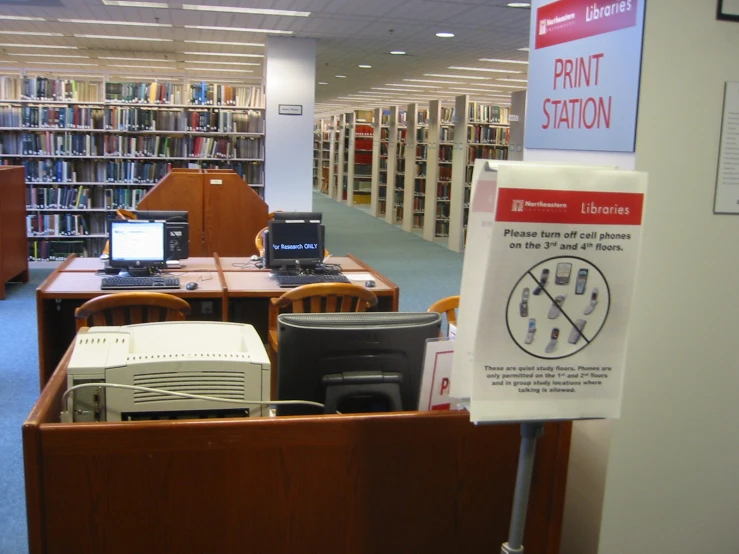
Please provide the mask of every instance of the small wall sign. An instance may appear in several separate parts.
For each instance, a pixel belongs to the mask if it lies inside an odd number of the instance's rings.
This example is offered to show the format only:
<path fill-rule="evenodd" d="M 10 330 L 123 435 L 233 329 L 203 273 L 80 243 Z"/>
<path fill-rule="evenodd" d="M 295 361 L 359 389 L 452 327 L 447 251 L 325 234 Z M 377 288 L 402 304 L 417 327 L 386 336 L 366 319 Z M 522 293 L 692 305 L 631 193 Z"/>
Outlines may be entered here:
<path fill-rule="evenodd" d="M 279 115 L 295 115 L 299 116 L 303 114 L 303 105 L 293 105 L 279 104 L 278 111 Z"/>

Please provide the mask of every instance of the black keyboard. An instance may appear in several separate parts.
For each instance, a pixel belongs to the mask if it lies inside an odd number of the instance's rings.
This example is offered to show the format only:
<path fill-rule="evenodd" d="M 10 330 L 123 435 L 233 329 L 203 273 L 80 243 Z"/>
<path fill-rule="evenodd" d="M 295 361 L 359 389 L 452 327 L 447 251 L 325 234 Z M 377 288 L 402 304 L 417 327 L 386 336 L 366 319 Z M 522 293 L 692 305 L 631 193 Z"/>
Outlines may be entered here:
<path fill-rule="evenodd" d="M 124 277 L 116 276 L 114 277 L 103 277 L 101 284 L 101 290 L 116 289 L 180 289 L 180 279 L 177 277 L 160 277 L 156 276 L 144 277 Z"/>
<path fill-rule="evenodd" d="M 350 283 L 349 279 L 342 273 L 335 274 L 324 274 L 278 275 L 276 277 L 280 287 L 286 288 L 319 283 Z"/>

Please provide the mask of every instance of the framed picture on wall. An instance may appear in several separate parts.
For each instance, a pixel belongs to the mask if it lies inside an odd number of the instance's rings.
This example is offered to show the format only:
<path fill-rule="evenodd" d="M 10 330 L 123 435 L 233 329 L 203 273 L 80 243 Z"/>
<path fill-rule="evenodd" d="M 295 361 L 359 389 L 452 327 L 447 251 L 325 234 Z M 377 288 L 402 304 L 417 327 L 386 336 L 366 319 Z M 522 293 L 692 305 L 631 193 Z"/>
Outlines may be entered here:
<path fill-rule="evenodd" d="M 721 20 L 739 21 L 739 0 L 718 0 L 717 18 Z"/>

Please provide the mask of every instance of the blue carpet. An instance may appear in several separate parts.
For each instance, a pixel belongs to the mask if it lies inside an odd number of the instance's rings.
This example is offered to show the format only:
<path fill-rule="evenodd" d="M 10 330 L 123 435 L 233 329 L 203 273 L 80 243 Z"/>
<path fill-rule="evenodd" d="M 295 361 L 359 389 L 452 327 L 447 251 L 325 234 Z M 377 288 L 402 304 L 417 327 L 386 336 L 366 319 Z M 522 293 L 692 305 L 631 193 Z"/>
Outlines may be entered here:
<path fill-rule="evenodd" d="M 38 367 L 35 299 L 35 289 L 51 270 L 31 270 L 31 281 L 27 284 L 10 284 L 7 289 L 7 299 L 0 304 L 0 457 L 0 554 L 27 554 L 26 516 L 21 433 L 21 427 L 38 396 Z M 354 254 L 400 286 L 400 311 L 424 311 L 437 299 L 458 293 L 461 279 L 462 256 L 371 216 L 367 212 L 338 203 L 319 193 L 314 193 L 314 210 L 323 212 L 326 229 L 326 248 L 335 255 Z"/>

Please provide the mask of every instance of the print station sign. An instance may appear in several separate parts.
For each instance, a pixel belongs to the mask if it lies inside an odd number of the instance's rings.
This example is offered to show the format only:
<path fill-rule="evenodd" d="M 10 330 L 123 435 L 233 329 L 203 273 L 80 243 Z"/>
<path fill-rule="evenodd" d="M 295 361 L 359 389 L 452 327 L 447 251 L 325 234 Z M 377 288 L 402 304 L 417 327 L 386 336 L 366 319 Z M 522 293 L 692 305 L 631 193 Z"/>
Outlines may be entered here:
<path fill-rule="evenodd" d="M 545 4 L 540 0 L 535 6 L 535 16 L 532 20 L 528 97 L 525 148 L 634 152 L 641 58 L 644 0 L 618 0 L 603 3 L 590 0 L 559 0 Z"/>

